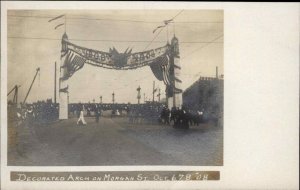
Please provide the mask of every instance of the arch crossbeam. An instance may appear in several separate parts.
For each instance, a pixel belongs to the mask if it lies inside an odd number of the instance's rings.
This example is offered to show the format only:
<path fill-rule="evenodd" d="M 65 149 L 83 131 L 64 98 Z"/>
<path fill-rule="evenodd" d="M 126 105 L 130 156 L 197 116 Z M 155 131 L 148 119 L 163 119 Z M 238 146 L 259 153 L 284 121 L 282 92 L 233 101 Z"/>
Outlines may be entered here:
<path fill-rule="evenodd" d="M 124 53 L 120 53 L 114 48 L 110 48 L 109 52 L 105 52 L 87 48 L 79 46 L 68 41 L 66 34 L 62 40 L 63 51 L 62 54 L 63 56 L 71 54 L 75 54 L 85 60 L 89 64 L 100 67 L 121 70 L 135 69 L 141 67 L 149 65 L 153 62 L 158 58 L 169 53 L 170 45 L 168 44 L 162 47 L 157 48 L 141 52 L 131 53 L 132 50 L 127 49 Z"/>

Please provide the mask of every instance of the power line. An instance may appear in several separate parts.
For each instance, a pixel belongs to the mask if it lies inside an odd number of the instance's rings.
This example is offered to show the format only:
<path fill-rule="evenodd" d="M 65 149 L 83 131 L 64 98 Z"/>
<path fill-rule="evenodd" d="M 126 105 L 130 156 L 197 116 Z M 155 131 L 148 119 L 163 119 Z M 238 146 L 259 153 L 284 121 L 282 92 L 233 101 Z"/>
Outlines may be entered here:
<path fill-rule="evenodd" d="M 150 42 L 155 43 L 167 43 L 164 41 L 155 41 L 137 40 L 114 40 L 96 39 L 74 39 L 70 38 L 69 40 L 74 41 L 93 41 L 110 42 L 116 42 L 125 43 L 129 42 L 142 43 L 146 43 Z M 28 37 L 14 36 L 10 36 L 7 38 L 13 39 L 17 39 L 40 40 L 60 40 L 62 39 L 56 38 L 38 37 Z M 178 43 L 182 43 L 185 44 L 202 43 L 211 43 L 211 42 L 203 41 L 182 41 Z M 214 43 L 224 43 L 222 42 L 213 42 Z"/>
<path fill-rule="evenodd" d="M 158 36 L 162 31 L 165 27 L 161 28 L 161 29 L 157 34 L 152 40 L 144 49 L 144 51 L 147 49 Z M 173 17 L 169 20 L 173 20 L 178 16 L 184 11 L 184 9 L 182 10 Z"/>
<path fill-rule="evenodd" d="M 103 21 L 120 22 L 127 22 L 144 23 L 148 23 L 153 24 L 162 23 L 159 21 L 147 21 L 139 20 L 121 19 L 114 19 L 100 18 L 96 18 L 78 17 L 68 17 L 67 20 L 88 20 Z M 211 24 L 209 23 L 221 24 L 224 22 L 220 21 L 179 21 L 175 23 L 186 24 Z M 23 18 L 34 18 L 43 19 L 47 19 L 55 17 L 56 16 L 40 16 L 14 15 L 8 15 L 8 17 Z M 178 12 L 178 15 L 174 16 L 176 17 L 180 14 Z M 180 12 L 181 13 L 183 10 Z M 174 19 L 174 17 L 172 18 Z"/>
<path fill-rule="evenodd" d="M 184 9 L 182 10 L 171 19 L 172 20 L 173 20 L 178 16 L 184 11 Z"/>
<path fill-rule="evenodd" d="M 162 31 L 164 28 L 161 28 L 160 30 L 156 35 L 144 49 L 144 51 L 151 45 L 158 36 Z"/>
<path fill-rule="evenodd" d="M 196 52 L 197 51 L 198 51 L 207 46 L 211 44 L 215 41 L 224 36 L 222 35 L 224 34 L 221 35 L 217 37 L 211 41 L 205 44 L 199 48 L 198 48 L 194 50 L 190 53 L 182 58 L 181 60 L 182 60 L 187 57 L 187 56 L 192 54 Z"/>
<path fill-rule="evenodd" d="M 79 17 L 69 17 L 66 19 L 71 20 L 90 20 L 105 21 L 122 22 L 131 22 L 148 23 L 161 23 L 157 21 L 149 21 L 137 20 L 121 19 L 115 19 L 99 18 L 95 18 Z M 34 18 L 47 19 L 55 17 L 56 16 L 35 16 L 19 15 L 8 15 L 8 17 L 12 17 L 29 18 Z"/>

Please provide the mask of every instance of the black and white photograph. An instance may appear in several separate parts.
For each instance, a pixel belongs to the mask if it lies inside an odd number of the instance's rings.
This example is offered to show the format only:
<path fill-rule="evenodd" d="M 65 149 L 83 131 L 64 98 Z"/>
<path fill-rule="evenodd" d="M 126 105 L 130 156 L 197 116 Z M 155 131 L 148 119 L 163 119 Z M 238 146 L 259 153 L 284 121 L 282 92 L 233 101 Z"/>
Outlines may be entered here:
<path fill-rule="evenodd" d="M 223 67 L 223 10 L 174 10 L 111 10 L 79 11 L 62 10 L 58 11 L 48 10 L 9 10 L 7 15 L 8 23 L 8 81 L 7 105 L 8 121 L 8 165 L 15 166 L 88 166 L 131 165 L 174 165 L 223 166 L 223 86 L 224 82 Z"/>
<path fill-rule="evenodd" d="M 195 189 L 222 189 L 243 190 L 278 189 L 299 190 L 299 41 L 300 20 L 299 3 L 202 2 L 144 1 L 125 2 L 91 1 L 1 1 L 1 8 L 0 133 L 0 190 L 75 190 L 118 189 L 122 190 L 143 189 L 180 190 Z"/>

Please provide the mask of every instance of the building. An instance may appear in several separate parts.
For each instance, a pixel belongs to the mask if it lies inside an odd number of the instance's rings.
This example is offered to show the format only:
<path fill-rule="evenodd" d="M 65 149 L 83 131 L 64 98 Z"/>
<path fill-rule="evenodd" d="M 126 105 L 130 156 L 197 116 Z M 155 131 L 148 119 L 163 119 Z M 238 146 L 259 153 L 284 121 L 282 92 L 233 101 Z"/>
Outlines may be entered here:
<path fill-rule="evenodd" d="M 222 78 L 206 77 L 200 77 L 197 81 L 193 83 L 190 87 L 185 90 L 183 94 L 183 105 L 192 110 L 203 110 L 207 115 L 207 116 L 211 118 L 216 116 L 221 117 L 223 116 L 223 112 L 224 84 L 223 76 Z"/>

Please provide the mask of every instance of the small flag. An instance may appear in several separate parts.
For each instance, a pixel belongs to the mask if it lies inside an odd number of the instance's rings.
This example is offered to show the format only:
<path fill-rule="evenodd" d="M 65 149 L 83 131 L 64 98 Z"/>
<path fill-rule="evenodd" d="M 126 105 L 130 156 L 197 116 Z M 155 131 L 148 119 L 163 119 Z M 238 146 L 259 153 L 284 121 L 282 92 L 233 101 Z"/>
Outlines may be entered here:
<path fill-rule="evenodd" d="M 64 25 L 64 23 L 60 24 L 55 27 L 55 29 L 59 28 L 59 27 Z"/>
<path fill-rule="evenodd" d="M 157 28 L 153 30 L 153 33 L 155 33 L 157 29 L 165 27 L 167 25 L 161 25 L 163 26 L 158 26 Z"/>
<path fill-rule="evenodd" d="M 62 15 L 58 16 L 54 18 L 49 20 L 48 22 L 51 22 L 65 16 L 66 15 Z"/>
<path fill-rule="evenodd" d="M 153 30 L 153 34 L 154 33 L 158 30 L 156 29 L 162 28 L 166 26 L 172 21 L 174 20 L 172 19 L 168 20 L 166 20 L 164 21 L 164 25 L 159 26 Z"/>
<path fill-rule="evenodd" d="M 69 93 L 68 92 L 68 86 L 66 87 L 59 90 L 61 92 Z"/>
<path fill-rule="evenodd" d="M 171 20 L 165 20 L 164 23 L 166 25 L 173 21 L 173 19 L 169 19 Z"/>

